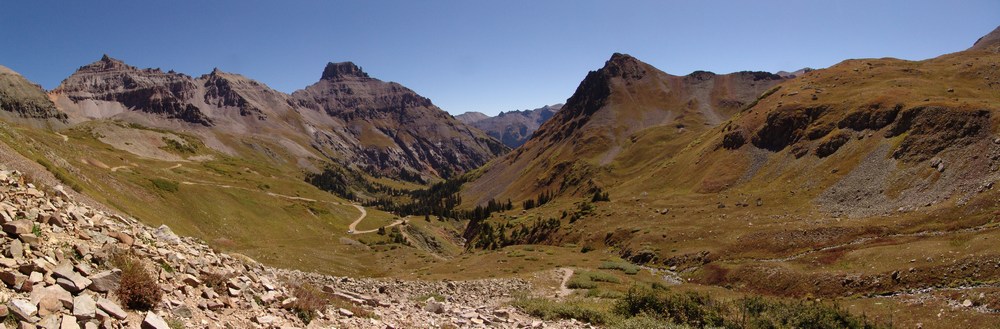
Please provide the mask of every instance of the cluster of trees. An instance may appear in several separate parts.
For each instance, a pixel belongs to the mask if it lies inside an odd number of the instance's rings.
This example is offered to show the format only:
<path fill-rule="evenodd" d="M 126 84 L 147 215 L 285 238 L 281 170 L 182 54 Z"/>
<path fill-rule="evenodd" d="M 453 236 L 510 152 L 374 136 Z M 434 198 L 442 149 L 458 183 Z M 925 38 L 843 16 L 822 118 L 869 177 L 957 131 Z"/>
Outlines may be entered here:
<path fill-rule="evenodd" d="M 549 191 L 545 191 L 540 194 L 534 199 L 530 199 L 523 201 L 523 209 L 527 210 L 530 209 L 541 206 L 548 202 L 556 196 Z"/>
<path fill-rule="evenodd" d="M 459 192 L 461 187 L 468 179 L 460 177 L 433 184 L 426 189 L 407 191 L 397 191 L 407 198 L 403 199 L 396 197 L 381 197 L 363 202 L 363 205 L 389 211 L 402 216 L 417 215 L 429 216 L 433 215 L 444 218 L 449 218 L 475 220 L 487 219 L 492 213 L 500 211 L 511 210 L 513 206 L 510 200 L 505 203 L 494 200 L 490 200 L 485 206 L 478 206 L 471 210 L 459 210 L 455 209 L 462 201 Z"/>
<path fill-rule="evenodd" d="M 516 227 L 509 223 L 494 223 L 483 221 L 473 222 L 477 227 L 474 234 L 469 241 L 469 247 L 481 249 L 496 249 L 511 245 L 520 244 L 536 244 L 546 241 L 548 237 L 559 229 L 561 223 L 558 219 L 552 218 L 547 219 L 537 219 L 531 225 L 518 224 Z"/>
<path fill-rule="evenodd" d="M 340 167 L 328 166 L 320 174 L 308 173 L 305 178 L 306 182 L 320 189 L 334 194 L 349 200 L 355 200 L 358 198 L 350 187 L 360 182 L 365 182 L 357 173 L 350 172 Z"/>
<path fill-rule="evenodd" d="M 591 202 L 606 202 L 610 201 L 610 197 L 608 192 L 604 192 L 599 188 L 595 188 L 595 190 L 591 199 Z"/>

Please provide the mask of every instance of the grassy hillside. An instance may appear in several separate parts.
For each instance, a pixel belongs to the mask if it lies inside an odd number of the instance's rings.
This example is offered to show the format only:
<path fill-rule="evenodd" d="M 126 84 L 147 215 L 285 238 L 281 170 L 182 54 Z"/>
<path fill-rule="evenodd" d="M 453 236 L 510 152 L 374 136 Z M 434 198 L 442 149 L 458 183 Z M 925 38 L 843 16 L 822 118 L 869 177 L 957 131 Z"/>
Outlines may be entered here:
<path fill-rule="evenodd" d="M 366 260 L 366 256 L 338 240 L 346 235 L 348 225 L 360 215 L 348 202 L 303 182 L 303 173 L 270 159 L 234 158 L 213 151 L 201 144 L 197 137 L 120 123 L 94 122 L 60 132 L 65 138 L 50 131 L 27 128 L 8 128 L 0 135 L 6 143 L 23 155 L 45 165 L 68 185 L 79 190 L 98 201 L 154 226 L 167 223 L 176 233 L 200 238 L 219 249 L 243 254 L 272 265 L 305 269 L 329 273 L 384 274 L 386 269 Z M 146 136 L 120 144 L 124 148 L 130 143 L 141 144 L 142 154 L 135 154 L 101 142 L 102 134 L 112 130 L 125 130 L 136 136 Z M 390 223 L 394 216 L 369 208 L 363 227 L 376 227 Z M 151 158 L 160 152 L 176 155 L 177 161 L 167 161 Z M 170 136 L 180 142 L 163 142 L 160 136 Z M 151 148 L 162 143 L 154 153 Z"/>

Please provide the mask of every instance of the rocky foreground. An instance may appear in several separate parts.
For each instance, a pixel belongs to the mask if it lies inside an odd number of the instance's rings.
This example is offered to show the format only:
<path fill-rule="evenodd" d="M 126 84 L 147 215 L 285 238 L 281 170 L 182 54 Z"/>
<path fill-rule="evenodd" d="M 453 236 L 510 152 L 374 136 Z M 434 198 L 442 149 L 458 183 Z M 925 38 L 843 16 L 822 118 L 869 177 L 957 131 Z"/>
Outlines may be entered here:
<path fill-rule="evenodd" d="M 339 328 L 483 327 L 514 328 L 534 327 L 568 328 L 585 326 L 574 321 L 551 323 L 532 318 L 507 305 L 515 294 L 531 292 L 530 283 L 517 279 L 436 282 L 336 277 L 266 267 L 243 256 L 218 253 L 196 239 L 176 236 L 165 226 L 154 229 L 127 217 L 102 211 L 75 201 L 59 187 L 49 189 L 30 183 L 31 179 L 15 171 L 0 170 L 0 222 L 3 228 L 0 258 L 0 317 L 4 318 L 0 328 Z M 162 298 L 147 310 L 137 309 L 121 287 L 133 285 L 132 271 L 115 268 L 114 258 L 129 255 L 141 263 L 154 287 L 162 291 Z"/>

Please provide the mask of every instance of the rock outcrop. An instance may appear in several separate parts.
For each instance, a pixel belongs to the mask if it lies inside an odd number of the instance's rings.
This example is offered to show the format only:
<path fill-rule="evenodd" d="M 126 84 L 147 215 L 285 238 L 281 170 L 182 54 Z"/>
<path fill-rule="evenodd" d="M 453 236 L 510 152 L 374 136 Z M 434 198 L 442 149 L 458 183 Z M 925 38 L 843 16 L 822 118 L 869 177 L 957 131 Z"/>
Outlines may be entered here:
<path fill-rule="evenodd" d="M 162 116 L 168 119 L 174 119 L 198 125 L 212 126 L 213 122 L 203 110 L 188 101 L 196 95 L 198 87 L 191 77 L 173 72 L 164 72 L 158 69 L 139 69 L 105 55 L 99 61 L 80 67 L 76 72 L 61 83 L 52 93 L 59 95 L 63 95 L 76 104 L 85 102 L 83 116 L 94 118 L 106 117 L 127 111 L 138 111 Z"/>

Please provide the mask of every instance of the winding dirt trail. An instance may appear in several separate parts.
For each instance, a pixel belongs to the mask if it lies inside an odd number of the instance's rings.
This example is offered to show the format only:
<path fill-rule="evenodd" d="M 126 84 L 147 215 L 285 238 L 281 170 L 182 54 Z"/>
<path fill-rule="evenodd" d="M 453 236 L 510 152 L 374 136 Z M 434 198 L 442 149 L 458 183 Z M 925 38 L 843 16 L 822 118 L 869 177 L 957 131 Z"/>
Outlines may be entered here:
<path fill-rule="evenodd" d="M 574 270 L 570 268 L 562 268 L 563 274 L 559 289 L 557 296 L 561 298 L 568 296 L 572 294 L 572 290 L 568 288 L 567 284 L 570 279 L 574 273 Z"/>
<path fill-rule="evenodd" d="M 367 212 L 363 206 L 355 204 L 349 204 L 359 210 L 360 214 L 356 220 L 349 225 L 349 234 L 355 234 L 377 232 L 378 229 L 362 231 L 356 231 L 356 226 L 367 216 Z M 314 199 L 302 197 L 286 195 L 272 192 L 263 192 L 269 196 L 292 200 L 312 202 L 319 202 L 337 205 L 347 205 L 344 203 Z M 256 189 L 221 184 L 217 184 L 205 182 L 181 181 L 180 184 L 185 185 L 196 185 L 209 186 L 221 188 L 237 189 L 254 192 L 262 192 Z M 390 227 L 402 224 L 405 220 L 401 219 L 394 222 L 384 227 Z M 178 165 L 172 168 L 180 166 Z"/>
<path fill-rule="evenodd" d="M 110 168 L 111 173 L 112 172 L 116 172 L 119 170 L 123 169 L 127 169 L 131 167 L 132 166 L 126 165 L 122 165 L 124 166 L 118 166 Z"/>
<path fill-rule="evenodd" d="M 360 216 L 356 220 L 350 224 L 348 234 L 358 234 L 378 232 L 378 229 L 374 229 L 361 231 L 356 231 L 356 226 L 363 220 L 364 220 L 367 214 L 366 210 L 360 205 L 351 204 L 361 212 Z M 405 217 L 395 221 L 383 227 L 391 227 L 395 226 L 400 225 L 405 221 Z"/>

